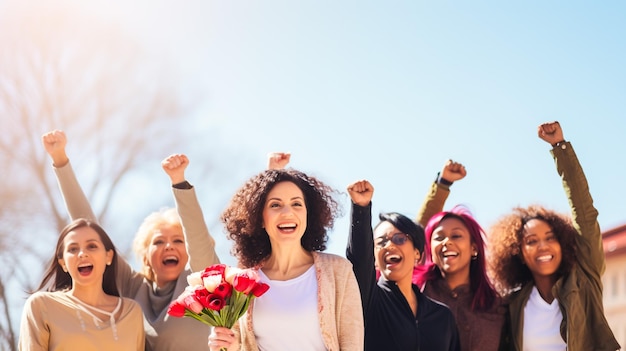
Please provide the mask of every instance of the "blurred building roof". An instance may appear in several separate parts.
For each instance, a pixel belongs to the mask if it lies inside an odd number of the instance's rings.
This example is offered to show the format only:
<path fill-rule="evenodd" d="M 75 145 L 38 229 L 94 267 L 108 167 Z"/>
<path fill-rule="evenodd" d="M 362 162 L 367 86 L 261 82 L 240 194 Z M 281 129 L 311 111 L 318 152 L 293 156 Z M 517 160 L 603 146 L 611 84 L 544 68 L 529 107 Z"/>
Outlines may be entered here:
<path fill-rule="evenodd" d="M 603 241 L 604 253 L 607 258 L 613 256 L 626 254 L 626 224 L 625 224 L 609 230 L 608 230 L 603 233 Z"/>

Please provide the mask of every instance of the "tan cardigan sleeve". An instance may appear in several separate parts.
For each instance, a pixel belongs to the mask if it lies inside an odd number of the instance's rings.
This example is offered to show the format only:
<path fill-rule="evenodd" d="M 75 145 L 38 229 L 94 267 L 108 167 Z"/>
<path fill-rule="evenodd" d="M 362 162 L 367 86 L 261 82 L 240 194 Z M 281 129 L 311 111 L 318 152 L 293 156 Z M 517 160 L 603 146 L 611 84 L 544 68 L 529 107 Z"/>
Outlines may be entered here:
<path fill-rule="evenodd" d="M 176 204 L 177 211 L 181 219 L 181 223 L 186 240 L 187 250 L 189 257 L 189 265 L 192 271 L 198 271 L 214 264 L 220 263 L 218 256 L 215 250 L 215 240 L 210 234 L 194 189 L 180 189 L 172 188 Z"/>
<path fill-rule="evenodd" d="M 314 257 L 318 280 L 318 307 L 320 311 L 320 325 L 323 339 L 329 351 L 350 350 L 363 350 L 364 344 L 364 325 L 360 291 L 350 262 L 346 259 L 337 255 L 321 253 L 314 253 Z"/>
<path fill-rule="evenodd" d="M 58 184 L 69 215 L 72 220 L 83 218 L 98 222 L 96 217 L 85 194 L 82 189 L 76 177 L 70 162 L 68 162 L 65 166 L 54 169 Z"/>
<path fill-rule="evenodd" d="M 342 264 L 342 279 L 338 281 L 336 286 L 337 290 L 336 293 L 338 310 L 337 319 L 340 350 L 363 350 L 364 346 L 364 325 L 362 308 L 360 291 L 355 277 L 350 264 Z"/>

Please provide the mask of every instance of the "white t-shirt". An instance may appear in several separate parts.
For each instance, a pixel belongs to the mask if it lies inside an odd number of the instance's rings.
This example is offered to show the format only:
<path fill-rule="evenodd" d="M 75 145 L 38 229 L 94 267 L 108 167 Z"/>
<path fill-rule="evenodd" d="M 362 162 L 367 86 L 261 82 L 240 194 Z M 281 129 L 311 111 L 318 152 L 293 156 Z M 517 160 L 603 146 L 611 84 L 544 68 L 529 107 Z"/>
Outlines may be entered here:
<path fill-rule="evenodd" d="M 261 281 L 269 284 L 270 288 L 262 297 L 255 299 L 252 318 L 255 337 L 260 350 L 288 350 L 317 351 L 326 350 L 321 333 L 318 310 L 318 298 L 315 266 L 313 265 L 305 273 L 293 279 L 285 281 L 271 280 L 259 269 Z"/>
<path fill-rule="evenodd" d="M 535 351 L 539 350 L 546 351 L 565 351 L 567 347 L 560 334 L 560 325 L 563 318 L 556 298 L 549 304 L 542 298 L 535 285 L 532 291 L 524 309 L 523 342 L 523 351 Z"/>

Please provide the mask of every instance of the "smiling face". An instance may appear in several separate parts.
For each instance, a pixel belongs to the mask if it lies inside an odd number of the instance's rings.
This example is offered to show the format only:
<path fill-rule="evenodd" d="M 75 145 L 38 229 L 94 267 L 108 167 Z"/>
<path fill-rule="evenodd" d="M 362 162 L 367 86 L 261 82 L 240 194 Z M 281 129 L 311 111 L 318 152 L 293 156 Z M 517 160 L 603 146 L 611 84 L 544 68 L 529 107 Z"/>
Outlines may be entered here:
<path fill-rule="evenodd" d="M 562 259 L 562 255 L 561 246 L 551 227 L 545 221 L 538 219 L 531 219 L 525 224 L 521 247 L 522 259 L 532 273 L 534 280 L 545 279 L 555 280 L 555 274 L 560 266 Z"/>
<path fill-rule="evenodd" d="M 307 210 L 303 193 L 295 183 L 287 181 L 283 181 L 276 184 L 269 192 L 263 208 L 263 225 L 270 238 L 272 244 L 283 242 L 295 242 L 299 243 L 307 228 Z"/>
<path fill-rule="evenodd" d="M 183 232 L 181 226 L 162 224 L 159 230 L 153 232 L 148 248 L 147 254 L 144 258 L 145 264 L 151 267 L 157 286 L 162 287 L 168 283 L 177 279 L 184 269 L 188 259 Z"/>
<path fill-rule="evenodd" d="M 69 232 L 65 237 L 63 241 L 63 245 L 62 258 L 57 259 L 63 270 L 68 272 L 72 278 L 73 288 L 80 286 L 96 286 L 101 287 L 104 273 L 107 264 L 110 264 L 114 255 L 113 250 L 106 250 L 104 245 L 98 233 L 93 229 L 89 227 L 81 227 Z"/>
<path fill-rule="evenodd" d="M 385 279 L 396 282 L 400 284 L 408 282 L 410 284 L 414 267 L 416 262 L 420 257 L 420 251 L 416 249 L 408 236 L 400 231 L 393 225 L 390 222 L 384 221 L 378 224 L 374 232 L 374 252 L 376 265 Z M 391 240 L 394 235 L 402 235 L 407 239 L 401 244 L 396 244 Z"/>
<path fill-rule="evenodd" d="M 432 261 L 436 264 L 447 279 L 454 279 L 458 282 L 463 283 L 469 283 L 470 277 L 470 264 L 473 256 L 477 254 L 476 246 L 471 242 L 471 236 L 467 227 L 460 219 L 454 217 L 450 217 L 442 220 L 439 224 L 433 231 L 430 242 Z"/>

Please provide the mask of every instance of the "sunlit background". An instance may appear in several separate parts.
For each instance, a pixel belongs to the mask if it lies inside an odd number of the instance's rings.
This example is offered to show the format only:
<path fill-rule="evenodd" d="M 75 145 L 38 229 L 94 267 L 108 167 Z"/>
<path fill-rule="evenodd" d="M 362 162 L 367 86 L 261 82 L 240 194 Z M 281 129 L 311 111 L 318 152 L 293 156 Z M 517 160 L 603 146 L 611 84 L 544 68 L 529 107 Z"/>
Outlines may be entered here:
<path fill-rule="evenodd" d="M 39 282 L 44 262 L 50 258 L 59 227 L 68 221 L 40 136 L 53 128 L 67 131 L 70 160 L 98 215 L 120 250 L 136 265 L 129 246 L 142 218 L 152 211 L 173 204 L 168 180 L 159 162 L 170 153 L 186 153 L 191 159 L 187 178 L 195 186 L 222 261 L 234 264 L 218 217 L 231 196 L 245 180 L 265 167 L 268 151 L 292 152 L 291 166 L 314 175 L 338 189 L 344 212 L 331 235 L 328 252 L 344 255 L 350 206 L 345 187 L 354 180 L 369 179 L 375 187 L 373 211 L 398 211 L 414 217 L 431 182 L 449 157 L 466 165 L 469 176 L 454 185 L 446 207 L 464 202 L 485 228 L 513 206 L 537 203 L 568 213 L 569 209 L 547 145 L 537 137 L 536 127 L 544 121 L 560 120 L 567 140 L 571 140 L 586 172 L 603 231 L 625 223 L 626 125 L 626 3 L 619 1 L 585 2 L 557 1 L 498 2 L 342 1 L 188 1 L 0 1 L 0 109 L 1 133 L 0 278 L 3 308 L 0 323 L 0 349 L 10 349 L 10 330 L 17 331 L 25 292 Z"/>

